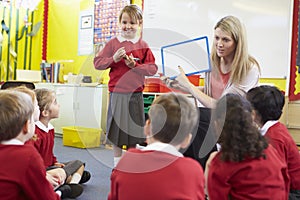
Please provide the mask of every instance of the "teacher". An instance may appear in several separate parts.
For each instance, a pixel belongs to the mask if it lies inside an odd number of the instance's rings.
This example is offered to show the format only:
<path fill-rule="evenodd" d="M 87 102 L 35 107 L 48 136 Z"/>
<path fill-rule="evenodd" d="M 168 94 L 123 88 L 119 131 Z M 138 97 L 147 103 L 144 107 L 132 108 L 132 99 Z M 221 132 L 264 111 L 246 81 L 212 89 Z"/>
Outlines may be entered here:
<path fill-rule="evenodd" d="M 234 16 L 226 16 L 218 21 L 214 28 L 214 36 L 210 59 L 211 59 L 212 71 L 205 74 L 205 83 L 204 87 L 196 87 L 189 81 L 183 69 L 179 67 L 180 72 L 175 80 L 162 76 L 161 80 L 169 87 L 182 90 L 191 94 L 204 106 L 200 110 L 200 118 L 198 130 L 193 142 L 185 153 L 185 156 L 193 157 L 195 159 L 199 161 L 203 168 L 211 150 L 215 150 L 215 139 L 211 143 L 211 145 L 205 144 L 205 149 L 201 148 L 204 140 L 211 141 L 205 137 L 214 137 L 207 134 L 210 121 L 210 109 L 215 108 L 217 100 L 226 94 L 231 93 L 238 94 L 244 97 L 248 90 L 258 85 L 260 74 L 260 68 L 259 64 L 255 58 L 249 55 L 245 28 L 238 18 Z M 202 150 L 208 153 L 203 156 L 203 152 L 200 151 Z"/>

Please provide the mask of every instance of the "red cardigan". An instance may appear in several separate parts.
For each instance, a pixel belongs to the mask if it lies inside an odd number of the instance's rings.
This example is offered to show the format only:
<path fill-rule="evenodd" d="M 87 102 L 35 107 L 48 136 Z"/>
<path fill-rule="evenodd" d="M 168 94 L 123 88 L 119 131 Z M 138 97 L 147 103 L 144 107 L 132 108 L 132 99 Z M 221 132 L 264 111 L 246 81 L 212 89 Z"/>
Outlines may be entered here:
<path fill-rule="evenodd" d="M 109 76 L 110 76 L 109 84 L 108 84 L 110 92 L 131 93 L 129 92 L 143 92 L 145 76 L 150 76 L 155 75 L 158 69 L 156 65 L 154 56 L 147 43 L 140 38 L 137 43 L 133 43 L 129 41 L 119 42 L 118 38 L 113 38 L 106 44 L 104 48 L 94 59 L 94 65 L 96 69 L 103 70 L 110 68 Z M 132 54 L 136 58 L 140 58 L 136 62 L 136 66 L 132 69 L 128 67 L 125 63 L 123 59 L 120 62 L 116 63 L 113 60 L 113 56 L 116 51 L 121 47 L 125 47 L 126 53 L 128 55 Z"/>
<path fill-rule="evenodd" d="M 266 159 L 262 158 L 256 159 L 250 159 L 240 162 L 225 162 L 220 160 L 221 151 L 215 156 L 211 162 L 209 170 L 207 183 L 209 198 L 213 200 L 227 200 L 230 195 L 234 200 L 256 199 L 254 200 L 267 199 L 285 200 L 288 199 L 289 186 L 289 178 L 287 172 L 287 167 L 285 163 L 279 160 L 275 149 L 270 145 L 264 152 L 266 156 Z"/>
<path fill-rule="evenodd" d="M 279 122 L 269 128 L 266 133 L 265 136 L 276 150 L 277 150 L 279 156 L 287 163 L 289 176 L 290 176 L 290 189 L 296 190 L 300 190 L 300 155 L 299 151 L 295 142 L 289 133 L 285 125 Z"/>
<path fill-rule="evenodd" d="M 204 200 L 204 175 L 201 166 L 194 160 L 190 158 L 174 156 L 168 153 L 157 151 L 143 151 L 136 149 L 130 149 L 123 157 L 117 166 L 113 171 L 111 177 L 111 190 L 108 199 L 111 200 L 118 200 L 141 199 L 145 200 L 164 199 L 169 199 Z"/>
<path fill-rule="evenodd" d="M 4 145 L 0 144 L 0 189 L 0 200 L 10 200 L 14 199 L 21 200 L 40 200 L 44 199 L 51 200 L 59 200 L 60 198 L 54 191 L 52 187 L 46 178 L 46 172 L 41 158 L 37 151 L 30 145 Z"/>

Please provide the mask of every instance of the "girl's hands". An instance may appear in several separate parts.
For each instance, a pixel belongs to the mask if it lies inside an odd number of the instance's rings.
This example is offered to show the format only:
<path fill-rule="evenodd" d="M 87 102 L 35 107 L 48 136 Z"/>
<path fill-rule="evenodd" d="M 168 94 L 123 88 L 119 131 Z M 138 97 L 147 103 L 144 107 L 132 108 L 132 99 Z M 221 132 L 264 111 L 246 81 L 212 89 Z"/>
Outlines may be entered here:
<path fill-rule="evenodd" d="M 134 68 L 136 64 L 136 63 L 132 54 L 129 56 L 125 54 L 124 58 L 125 62 L 126 65 L 130 68 Z"/>
<path fill-rule="evenodd" d="M 60 168 L 53 168 L 55 169 L 48 170 L 46 174 L 46 177 L 49 182 L 55 187 L 56 187 L 63 184 L 65 182 L 66 178 L 66 173 L 64 169 Z"/>
<path fill-rule="evenodd" d="M 118 49 L 113 56 L 113 59 L 116 64 L 118 62 L 121 61 L 121 59 L 127 56 L 126 54 L 125 47 L 122 47 Z"/>
<path fill-rule="evenodd" d="M 136 64 L 135 60 L 132 54 L 130 56 L 126 55 L 125 47 L 122 47 L 118 49 L 113 56 L 113 59 L 115 63 L 116 63 L 122 60 L 123 58 L 124 60 L 126 65 L 130 68 L 134 68 Z"/>
<path fill-rule="evenodd" d="M 60 181 L 59 177 L 55 177 L 55 176 L 47 172 L 46 174 L 46 178 L 50 183 L 53 187 L 56 187 L 60 185 Z"/>
<path fill-rule="evenodd" d="M 58 163 L 54 163 L 54 166 L 58 167 L 62 167 L 61 168 L 65 166 L 63 163 L 56 162 Z"/>

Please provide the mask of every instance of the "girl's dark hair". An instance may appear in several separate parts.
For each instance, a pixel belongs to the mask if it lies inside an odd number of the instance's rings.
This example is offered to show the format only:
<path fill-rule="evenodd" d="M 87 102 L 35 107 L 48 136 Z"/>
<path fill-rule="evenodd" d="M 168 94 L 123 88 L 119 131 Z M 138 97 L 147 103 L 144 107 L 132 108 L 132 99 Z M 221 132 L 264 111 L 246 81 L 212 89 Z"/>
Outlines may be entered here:
<path fill-rule="evenodd" d="M 244 98 L 238 95 L 234 94 L 227 94 L 221 98 L 218 102 L 215 110 L 213 113 L 213 119 L 216 123 L 216 130 L 220 130 L 219 142 L 221 146 L 221 159 L 225 161 L 230 161 L 239 162 L 244 160 L 248 158 L 258 158 L 264 156 L 263 152 L 268 146 L 266 139 L 261 135 L 258 129 L 254 124 L 252 117 L 252 113 L 251 104 Z"/>
<path fill-rule="evenodd" d="M 261 118 L 261 123 L 264 124 L 268 121 L 271 120 L 277 120 L 281 117 L 282 113 L 282 110 L 285 103 L 285 98 L 283 93 L 277 88 L 273 86 L 265 85 L 263 85 L 252 89 L 248 91 L 247 96 L 246 96 L 248 100 L 252 105 L 256 112 Z"/>

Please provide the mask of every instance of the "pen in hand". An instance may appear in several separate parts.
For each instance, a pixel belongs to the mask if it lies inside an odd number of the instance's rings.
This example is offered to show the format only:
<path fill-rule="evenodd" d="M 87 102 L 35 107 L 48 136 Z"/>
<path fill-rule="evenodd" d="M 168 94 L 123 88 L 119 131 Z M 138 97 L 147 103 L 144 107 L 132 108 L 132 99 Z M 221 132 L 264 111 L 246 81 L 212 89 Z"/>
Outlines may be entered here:
<path fill-rule="evenodd" d="M 135 61 L 139 61 L 141 59 L 133 57 L 132 58 L 132 54 L 130 57 L 127 55 L 126 54 L 123 58 L 127 60 L 129 60 L 129 58 L 133 59 Z"/>

